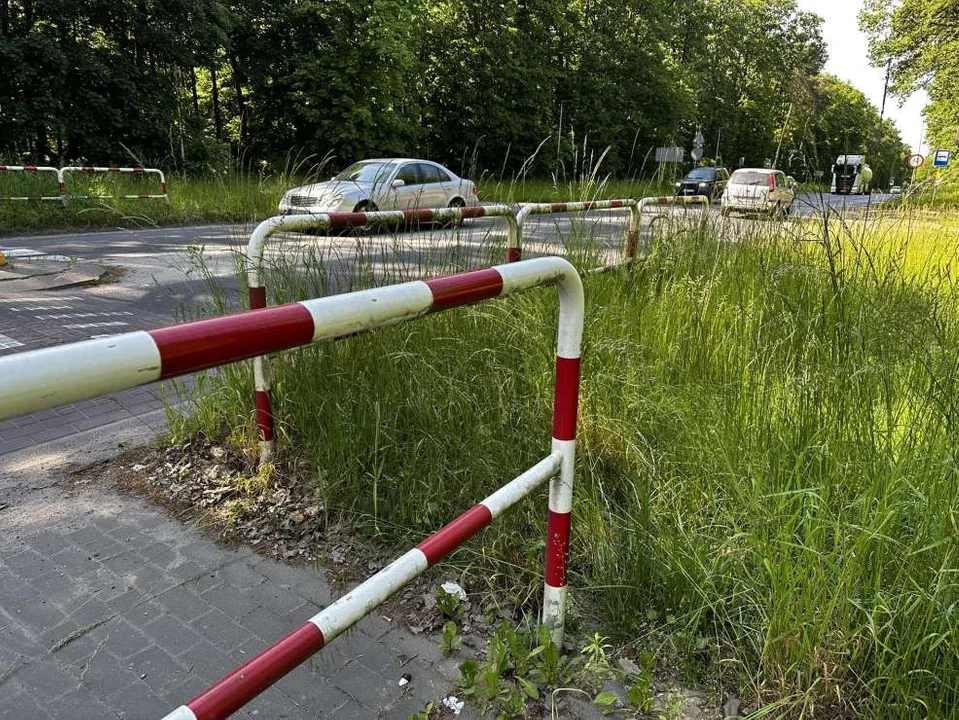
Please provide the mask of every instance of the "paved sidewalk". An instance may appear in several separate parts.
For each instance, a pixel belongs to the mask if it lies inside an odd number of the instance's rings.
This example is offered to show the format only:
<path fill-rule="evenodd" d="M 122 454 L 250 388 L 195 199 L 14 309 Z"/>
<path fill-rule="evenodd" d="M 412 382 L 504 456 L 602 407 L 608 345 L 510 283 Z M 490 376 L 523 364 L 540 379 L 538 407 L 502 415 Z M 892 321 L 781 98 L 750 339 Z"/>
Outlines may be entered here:
<path fill-rule="evenodd" d="M 159 412 L 112 425 L 0 457 L 0 718 L 159 718 L 294 628 L 330 602 L 332 591 L 319 570 L 290 568 L 241 549 L 226 549 L 143 501 L 95 486 L 77 486 L 68 465 L 93 463 L 114 455 L 119 444 L 146 441 L 163 419 Z M 235 717 L 286 718 L 405 718 L 453 690 L 457 661 L 444 659 L 433 640 L 415 637 L 374 614 L 262 695 Z M 397 682 L 404 672 L 413 680 L 402 689 Z"/>

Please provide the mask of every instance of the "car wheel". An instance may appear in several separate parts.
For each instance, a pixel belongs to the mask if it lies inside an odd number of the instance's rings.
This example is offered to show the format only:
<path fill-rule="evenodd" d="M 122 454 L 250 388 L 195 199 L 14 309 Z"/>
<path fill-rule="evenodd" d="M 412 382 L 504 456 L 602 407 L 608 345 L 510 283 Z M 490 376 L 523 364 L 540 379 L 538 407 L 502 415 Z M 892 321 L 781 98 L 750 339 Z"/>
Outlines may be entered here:
<path fill-rule="evenodd" d="M 379 210 L 379 209 L 375 202 L 368 200 L 362 200 L 354 207 L 353 212 L 375 212 Z"/>
<path fill-rule="evenodd" d="M 465 201 L 461 198 L 453 198 L 448 205 L 449 208 L 456 208 L 461 209 L 465 208 Z M 462 223 L 462 219 L 457 220 L 451 220 L 443 224 L 447 227 L 459 227 Z"/>

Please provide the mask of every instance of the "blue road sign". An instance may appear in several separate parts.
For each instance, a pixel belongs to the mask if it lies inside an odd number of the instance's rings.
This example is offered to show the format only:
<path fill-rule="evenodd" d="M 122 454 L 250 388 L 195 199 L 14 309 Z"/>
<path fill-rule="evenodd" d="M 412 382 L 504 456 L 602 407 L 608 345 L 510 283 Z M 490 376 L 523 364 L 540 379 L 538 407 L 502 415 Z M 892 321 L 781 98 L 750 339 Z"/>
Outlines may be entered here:
<path fill-rule="evenodd" d="M 934 158 L 934 167 L 948 167 L 950 161 L 951 151 L 947 150 L 936 150 Z"/>

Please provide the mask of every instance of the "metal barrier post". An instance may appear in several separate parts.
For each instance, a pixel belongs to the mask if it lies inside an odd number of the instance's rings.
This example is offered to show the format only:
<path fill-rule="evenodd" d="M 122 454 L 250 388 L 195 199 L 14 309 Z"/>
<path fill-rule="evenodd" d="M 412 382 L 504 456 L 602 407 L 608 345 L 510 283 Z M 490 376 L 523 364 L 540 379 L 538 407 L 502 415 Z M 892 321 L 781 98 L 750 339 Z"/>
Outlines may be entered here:
<path fill-rule="evenodd" d="M 260 223 L 251 234 L 247 249 L 248 294 L 250 309 L 266 308 L 267 304 L 263 259 L 267 239 L 276 232 L 324 228 L 332 229 L 382 225 L 400 225 L 406 222 L 442 222 L 485 217 L 504 217 L 510 226 L 509 236 L 513 238 L 516 222 L 512 208 L 506 205 L 479 206 L 401 211 L 378 211 L 349 213 L 303 214 L 276 216 Z M 255 402 L 258 431 L 260 436 L 260 464 L 271 462 L 275 451 L 275 427 L 272 403 L 272 374 L 268 357 L 261 356 L 254 359 Z"/>

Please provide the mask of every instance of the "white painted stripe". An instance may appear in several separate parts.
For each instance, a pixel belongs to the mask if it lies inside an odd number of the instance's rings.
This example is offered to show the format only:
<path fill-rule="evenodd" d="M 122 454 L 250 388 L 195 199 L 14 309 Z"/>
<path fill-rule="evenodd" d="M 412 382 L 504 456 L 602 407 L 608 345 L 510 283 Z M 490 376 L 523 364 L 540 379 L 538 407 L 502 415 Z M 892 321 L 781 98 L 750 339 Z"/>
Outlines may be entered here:
<path fill-rule="evenodd" d="M 0 303 L 17 303 L 40 302 L 49 302 L 52 300 L 61 302 L 66 301 L 75 301 L 84 299 L 78 296 L 62 296 L 48 297 L 28 297 L 6 298 L 0 298 Z"/>
<path fill-rule="evenodd" d="M 348 629 L 408 583 L 412 579 L 424 572 L 428 567 L 426 556 L 419 550 L 414 548 L 400 557 L 309 620 L 323 633 L 325 644 L 329 644 L 333 639 Z"/>
<path fill-rule="evenodd" d="M 74 309 L 69 305 L 50 305 L 46 306 L 34 306 L 22 308 L 9 308 L 9 312 L 35 312 L 39 310 L 51 310 Z"/>
<path fill-rule="evenodd" d="M 118 321 L 110 321 L 106 322 L 83 323 L 73 324 L 68 324 L 62 325 L 66 329 L 84 329 L 106 327 L 120 327 L 129 326 L 129 323 Z"/>
<path fill-rule="evenodd" d="M 197 720 L 195 714 L 186 706 L 181 706 L 163 717 L 162 720 Z"/>
<path fill-rule="evenodd" d="M 558 257 L 542 257 L 520 262 L 494 266 L 503 278 L 503 295 L 560 280 L 559 289 L 561 304 L 561 314 L 557 345 L 557 355 L 566 358 L 579 358 L 584 316 L 584 298 L 581 279 L 575 268 L 567 261 Z"/>
<path fill-rule="evenodd" d="M 0 357 L 0 377 L 6 380 L 0 384 L 0 419 L 24 414 L 141 385 L 159 379 L 161 370 L 160 354 L 149 333 L 140 331 Z"/>
<path fill-rule="evenodd" d="M 4 334 L 0 333 L 0 350 L 10 349 L 23 346 L 24 344 Z"/>
<path fill-rule="evenodd" d="M 559 475 L 555 477 L 550 485 L 549 508 L 552 512 L 563 513 L 571 513 L 575 456 L 575 440 L 560 440 L 552 438 L 552 451 L 561 455 L 562 461 Z"/>
<path fill-rule="evenodd" d="M 313 315 L 314 331 L 313 341 L 340 337 L 370 329 L 394 324 L 414 318 L 427 312 L 432 305 L 433 297 L 429 287 L 421 281 L 407 283 L 300 302 Z"/>
<path fill-rule="evenodd" d="M 563 632 L 563 622 L 565 614 L 565 608 L 567 591 L 566 587 L 556 587 L 544 582 L 543 624 L 550 628 L 551 636 L 555 644 L 561 644 Z"/>
<path fill-rule="evenodd" d="M 43 315 L 36 315 L 34 319 L 44 320 L 78 319 L 100 317 L 110 317 L 133 316 L 133 312 L 121 311 L 114 312 L 103 312 L 81 313 L 70 313 Z M 38 308 L 30 308 L 30 310 L 35 310 Z"/>
<path fill-rule="evenodd" d="M 552 454 L 486 498 L 481 503 L 489 509 L 494 519 L 498 517 L 506 510 L 520 500 L 528 495 L 541 484 L 555 476 L 560 469 L 562 461 L 562 455 L 558 452 Z"/>

